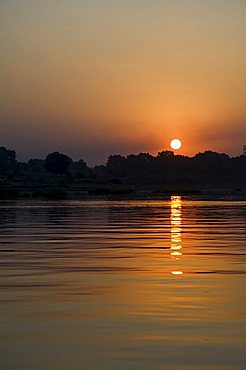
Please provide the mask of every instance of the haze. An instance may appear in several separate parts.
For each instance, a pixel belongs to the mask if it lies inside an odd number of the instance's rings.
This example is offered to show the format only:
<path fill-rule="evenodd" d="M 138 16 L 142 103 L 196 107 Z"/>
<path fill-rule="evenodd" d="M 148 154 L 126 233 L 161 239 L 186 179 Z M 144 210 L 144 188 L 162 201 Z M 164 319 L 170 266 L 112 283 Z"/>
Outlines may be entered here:
<path fill-rule="evenodd" d="M 246 22 L 246 2 L 242 0 L 209 0 L 205 1 L 189 0 L 151 1 L 69 0 L 59 0 L 27 1 L 9 0 L 0 2 L 1 71 L 0 127 L 1 145 L 16 149 L 19 159 L 24 160 L 34 157 L 43 157 L 50 151 L 59 150 L 76 159 L 83 158 L 90 164 L 103 163 L 110 154 L 125 154 L 143 151 L 153 153 L 167 149 L 171 138 L 178 137 L 182 140 L 182 154 L 192 155 L 199 151 L 209 149 L 239 156 L 246 141 Z"/>

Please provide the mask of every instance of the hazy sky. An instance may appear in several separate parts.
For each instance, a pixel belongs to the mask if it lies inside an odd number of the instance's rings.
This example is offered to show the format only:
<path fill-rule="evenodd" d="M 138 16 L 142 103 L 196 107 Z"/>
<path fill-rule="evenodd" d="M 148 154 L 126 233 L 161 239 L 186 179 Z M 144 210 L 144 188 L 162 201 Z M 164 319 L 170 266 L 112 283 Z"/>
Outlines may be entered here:
<path fill-rule="evenodd" d="M 0 0 L 1 85 L 0 83 L 0 145 L 17 150 L 18 158 L 24 160 L 33 157 L 44 157 L 49 151 L 58 150 L 66 153 L 76 159 L 83 158 L 90 164 L 103 163 L 110 154 L 122 154 L 148 152 L 155 154 L 159 151 L 168 149 L 170 138 L 178 137 L 184 142 L 180 153 L 191 155 L 207 149 L 226 152 L 232 155 L 241 154 L 242 146 L 246 141 L 246 0 L 62 0 Z"/>

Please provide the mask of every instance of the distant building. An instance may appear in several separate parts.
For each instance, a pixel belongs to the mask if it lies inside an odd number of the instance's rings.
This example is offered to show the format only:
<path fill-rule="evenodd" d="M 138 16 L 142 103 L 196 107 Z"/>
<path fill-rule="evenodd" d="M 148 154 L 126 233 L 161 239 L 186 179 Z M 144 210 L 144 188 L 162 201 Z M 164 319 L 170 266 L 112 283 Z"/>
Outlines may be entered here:
<path fill-rule="evenodd" d="M 246 145 L 244 145 L 243 148 L 243 155 L 246 156 Z"/>

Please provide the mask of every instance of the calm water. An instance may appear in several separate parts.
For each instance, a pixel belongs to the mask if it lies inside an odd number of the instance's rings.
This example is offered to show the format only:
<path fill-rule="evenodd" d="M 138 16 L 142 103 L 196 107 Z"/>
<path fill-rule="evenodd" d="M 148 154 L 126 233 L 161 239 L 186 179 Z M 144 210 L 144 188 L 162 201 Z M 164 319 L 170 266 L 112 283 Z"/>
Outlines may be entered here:
<path fill-rule="evenodd" d="M 246 202 L 184 200 L 179 197 L 173 197 L 169 200 L 157 201 L 94 201 L 38 202 L 0 202 L 0 331 L 0 370 L 39 370 L 136 370 L 194 370 L 237 370 L 246 368 L 246 327 L 245 323 L 246 303 Z"/>

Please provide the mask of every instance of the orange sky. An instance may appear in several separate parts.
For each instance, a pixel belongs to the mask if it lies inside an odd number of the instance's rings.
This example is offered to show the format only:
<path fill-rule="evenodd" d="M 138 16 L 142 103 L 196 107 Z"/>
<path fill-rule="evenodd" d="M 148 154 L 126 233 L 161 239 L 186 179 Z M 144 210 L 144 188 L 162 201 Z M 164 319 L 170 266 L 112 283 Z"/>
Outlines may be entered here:
<path fill-rule="evenodd" d="M 246 2 L 241 0 L 166 0 L 161 1 L 133 0 L 83 0 L 44 0 L 39 2 L 10 0 L 0 2 L 1 65 L 0 110 L 0 127 L 1 145 L 16 149 L 20 160 L 32 157 L 44 157 L 49 151 L 58 150 L 66 153 L 75 159 L 83 158 L 90 164 L 103 163 L 110 154 L 126 154 L 147 151 L 155 155 L 158 151 L 168 149 L 170 138 L 179 137 L 184 142 L 180 153 L 191 155 L 207 149 L 226 152 L 232 155 L 241 154 L 242 146 L 246 141 Z"/>

